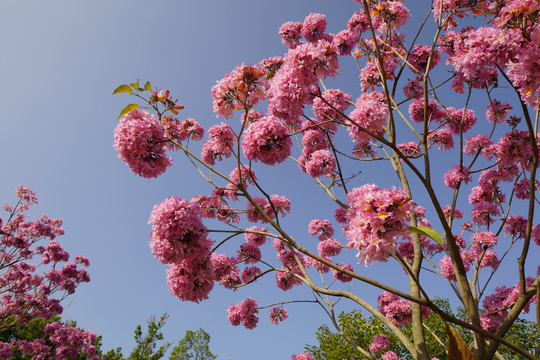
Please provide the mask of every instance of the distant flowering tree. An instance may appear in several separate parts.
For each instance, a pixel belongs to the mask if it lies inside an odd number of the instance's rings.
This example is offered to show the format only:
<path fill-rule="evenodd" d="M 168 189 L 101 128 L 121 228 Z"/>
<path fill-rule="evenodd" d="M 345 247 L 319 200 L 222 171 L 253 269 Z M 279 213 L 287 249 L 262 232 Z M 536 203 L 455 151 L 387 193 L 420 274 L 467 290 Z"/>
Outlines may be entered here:
<path fill-rule="evenodd" d="M 77 256 L 69 263 L 70 257 L 55 238 L 64 234 L 61 219 L 52 219 L 43 214 L 39 220 L 29 221 L 25 214 L 30 206 L 37 203 L 36 194 L 30 190 L 21 186 L 17 190 L 18 203 L 14 206 L 4 205 L 3 209 L 7 212 L 8 216 L 0 219 L 0 359 L 8 359 L 26 356 L 36 359 L 74 359 L 83 354 L 88 357 L 92 356 L 95 350 L 96 335 L 88 331 L 56 321 L 45 324 L 43 330 L 43 337 L 26 339 L 16 335 L 32 321 L 41 319 L 48 320 L 62 313 L 61 301 L 73 293 L 79 284 L 91 281 L 85 267 L 89 266 L 89 260 L 83 256 Z"/>
<path fill-rule="evenodd" d="M 533 0 L 437 0 L 426 3 L 424 18 L 407 27 L 419 29 L 410 37 L 401 32 L 412 15 L 403 1 L 355 0 L 360 5 L 343 30 L 334 35 L 326 31 L 326 16 L 312 13 L 302 22 L 287 22 L 278 30 L 288 51 L 283 57 L 271 57 L 253 65 L 239 65 L 212 88 L 213 112 L 227 120 L 236 116 L 239 121 L 212 125 L 201 148 L 192 143 L 203 138 L 203 128 L 192 119 L 181 121 L 175 116 L 182 107 L 170 95 L 147 84 L 120 85 L 113 93 L 132 93 L 146 105 L 129 104 L 121 113 L 115 133 L 115 149 L 134 172 L 145 177 L 157 177 L 171 164 L 166 150 L 180 150 L 210 185 L 209 193 L 189 200 L 171 197 L 155 206 L 150 216 L 152 253 L 169 268 L 167 278 L 172 294 L 183 300 L 200 301 L 207 298 L 216 283 L 234 291 L 266 276 L 275 276 L 277 287 L 285 291 L 302 284 L 314 291 L 316 301 L 333 317 L 333 303 L 345 297 L 366 310 L 387 327 L 413 359 L 430 359 L 430 349 L 426 344 L 426 319 L 432 312 L 445 324 L 447 356 L 487 359 L 501 356 L 497 349 L 502 345 L 529 359 L 538 358 L 540 350 L 531 352 L 504 338 L 519 317 L 535 303 L 538 319 L 540 224 L 535 213 L 539 189 L 537 178 L 540 89 L 540 2 Z M 295 235 L 280 221 L 295 206 L 283 195 L 273 194 L 256 176 L 262 165 L 277 166 L 288 160 L 297 163 L 300 173 L 281 174 L 290 181 L 316 183 L 330 198 L 320 207 L 310 198 L 313 220 L 304 226 L 320 243 L 295 241 Z M 352 177 L 366 160 L 389 163 L 400 186 L 385 189 L 373 184 L 353 185 Z M 359 68 L 359 88 L 356 95 L 325 87 L 339 72 L 342 57 L 353 57 Z M 390 261 L 404 269 L 391 277 L 401 277 L 409 283 L 408 292 L 387 285 L 384 270 L 375 278 L 366 277 L 353 267 L 350 254 L 357 256 L 356 262 L 382 268 Z M 230 323 L 252 329 L 257 325 L 262 307 L 250 297 L 228 308 Z M 455 293 L 465 310 L 465 320 L 456 317 L 433 302 L 430 294 L 444 284 Z M 371 285 L 382 290 L 377 304 L 369 304 L 358 290 L 339 290 L 339 284 L 353 281 Z M 371 348 L 353 344 L 367 358 L 398 359 L 397 353 L 385 350 L 387 342 L 382 336 Z M 273 324 L 287 317 L 283 302 L 269 313 Z M 497 284 L 503 260 L 506 275 L 512 274 L 513 283 Z M 335 222 L 315 214 L 333 205 Z M 472 331 L 473 337 L 466 344 L 454 327 Z M 236 252 L 225 254 L 222 244 L 235 242 Z M 519 258 L 515 264 L 507 258 L 515 252 Z M 295 359 L 310 359 L 310 354 L 297 354 Z M 336 222 L 342 228 L 341 236 L 335 230 Z M 425 282 L 434 273 L 439 280 Z M 401 329 L 410 324 L 410 335 Z M 472 14 L 475 21 L 464 22 Z"/>

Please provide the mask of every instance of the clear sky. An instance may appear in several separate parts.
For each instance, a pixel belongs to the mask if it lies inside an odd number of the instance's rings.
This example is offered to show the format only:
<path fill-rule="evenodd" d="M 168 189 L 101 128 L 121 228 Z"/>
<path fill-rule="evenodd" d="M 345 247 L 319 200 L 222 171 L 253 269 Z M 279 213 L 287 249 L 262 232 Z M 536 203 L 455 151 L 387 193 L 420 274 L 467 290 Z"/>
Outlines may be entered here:
<path fill-rule="evenodd" d="M 261 313 L 260 326 L 254 330 L 232 327 L 226 318 L 226 308 L 248 296 L 255 296 L 261 305 L 284 297 L 311 299 L 309 292 L 301 290 L 289 294 L 277 289 L 272 279 L 233 293 L 216 287 L 209 300 L 199 304 L 181 302 L 169 294 L 165 277 L 165 267 L 154 258 L 148 246 L 150 227 L 147 223 L 152 207 L 170 195 L 186 198 L 211 192 L 180 154 L 174 156 L 174 165 L 159 179 L 147 180 L 135 176 L 117 156 L 112 145 L 116 117 L 124 105 L 132 100 L 126 95 L 110 95 L 116 86 L 139 79 L 171 91 L 185 107 L 180 116 L 193 118 L 207 128 L 217 119 L 211 109 L 210 88 L 239 63 L 254 63 L 271 56 L 283 55 L 286 51 L 278 34 L 279 25 L 287 21 L 302 21 L 311 11 L 327 15 L 329 32 L 336 33 L 345 28 L 350 15 L 360 7 L 352 0 L 197 1 L 169 0 L 18 1 L 5 0 L 0 3 L 0 102 L 3 114 L 0 123 L 0 151 L 3 160 L 0 178 L 0 203 L 13 202 L 15 186 L 22 184 L 36 191 L 40 201 L 33 215 L 45 214 L 63 218 L 66 235 L 59 239 L 72 255 L 83 254 L 90 258 L 91 283 L 82 286 L 65 303 L 64 319 L 75 319 L 80 326 L 103 336 L 104 349 L 121 346 L 127 356 L 133 345 L 133 329 L 151 315 L 168 312 L 170 317 L 164 332 L 169 342 L 182 338 L 186 330 L 202 327 L 212 336 L 211 349 L 222 359 L 285 359 L 303 350 L 304 344 L 315 344 L 315 329 L 327 320 L 320 308 L 311 304 L 287 307 L 292 318 L 278 326 L 270 325 L 265 311 Z M 281 177 L 291 164 L 267 171 L 267 185 L 295 200 L 307 196 L 323 196 L 319 188 L 305 193 L 302 181 L 310 181 L 306 175 L 298 181 Z M 308 237 L 307 224 L 315 216 L 303 213 L 311 204 L 304 201 L 289 224 L 300 236 Z M 398 183 L 393 178 L 380 178 L 379 168 L 371 164 L 362 170 L 358 183 L 375 182 L 386 187 Z M 362 286 L 355 286 L 373 300 L 379 292 Z M 358 86 L 358 75 L 354 73 L 344 84 Z M 355 266 L 366 274 L 377 270 Z M 352 92 L 353 100 L 360 94 L 358 87 Z M 332 209 L 320 209 L 320 214 L 333 213 Z M 342 63 L 352 67 L 352 58 Z"/>

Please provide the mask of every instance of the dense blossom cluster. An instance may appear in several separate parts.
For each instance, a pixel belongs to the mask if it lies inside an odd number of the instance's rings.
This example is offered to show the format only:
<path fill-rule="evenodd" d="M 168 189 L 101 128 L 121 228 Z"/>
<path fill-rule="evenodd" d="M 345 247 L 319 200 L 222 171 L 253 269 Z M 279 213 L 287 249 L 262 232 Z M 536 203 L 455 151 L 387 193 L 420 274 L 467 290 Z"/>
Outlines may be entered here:
<path fill-rule="evenodd" d="M 404 190 L 386 189 L 382 190 L 374 184 L 367 184 L 361 187 L 353 189 L 347 196 L 349 209 L 347 224 L 343 225 L 343 232 L 348 241 L 347 246 L 358 250 L 359 263 L 371 264 L 375 261 L 387 261 L 388 257 L 395 254 L 398 238 L 409 239 L 410 235 L 407 229 L 413 207 Z"/>
<path fill-rule="evenodd" d="M 133 172 L 140 176 L 148 178 L 156 177 L 164 172 L 171 163 L 172 158 L 166 157 L 164 146 L 166 138 L 158 120 L 147 112 L 142 110 L 134 110 L 123 117 L 115 130 L 115 142 L 114 146 L 120 158 L 126 162 Z"/>
<path fill-rule="evenodd" d="M 183 300 L 197 301 L 208 298 L 208 293 L 213 289 L 213 282 L 215 278 L 213 264 L 210 260 L 210 248 L 211 242 L 207 237 L 207 231 L 202 222 L 201 208 L 195 203 L 191 203 L 180 198 L 170 197 L 154 207 L 149 221 L 152 225 L 152 229 L 150 246 L 155 256 L 165 264 L 169 264 L 170 268 L 167 272 L 168 284 L 172 294 Z"/>
<path fill-rule="evenodd" d="M 2 289 L 0 300 L 0 319 L 3 331 L 13 331 L 17 326 L 26 324 L 31 320 L 37 318 L 48 320 L 64 311 L 61 302 L 68 294 L 73 294 L 79 284 L 89 282 L 90 278 L 85 268 L 89 266 L 89 260 L 83 256 L 75 256 L 70 263 L 70 256 L 55 239 L 64 234 L 61 219 L 52 219 L 43 214 L 39 220 L 28 220 L 25 213 L 30 206 L 37 203 L 36 194 L 29 189 L 19 186 L 16 193 L 19 200 L 16 206 L 5 205 L 4 209 L 8 214 L 6 223 L 0 217 L 0 282 Z M 33 358 L 44 358 L 49 357 L 55 359 L 73 358 L 83 352 L 91 356 L 94 352 L 95 334 L 75 327 L 69 327 L 57 322 L 47 325 L 45 331 L 51 343 L 46 344 L 44 339 L 15 340 L 5 343 L 0 341 L 0 359 L 10 359 L 15 349 Z"/>

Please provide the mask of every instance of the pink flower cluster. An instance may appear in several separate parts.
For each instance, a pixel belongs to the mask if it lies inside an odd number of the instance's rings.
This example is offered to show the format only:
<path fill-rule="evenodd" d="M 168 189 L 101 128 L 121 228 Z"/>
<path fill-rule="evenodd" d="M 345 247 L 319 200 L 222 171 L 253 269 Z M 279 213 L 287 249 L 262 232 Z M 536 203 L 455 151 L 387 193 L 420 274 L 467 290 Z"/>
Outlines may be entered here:
<path fill-rule="evenodd" d="M 401 327 L 411 323 L 412 319 L 411 301 L 400 299 L 398 296 L 388 292 L 383 292 L 378 298 L 378 308 L 381 313 L 397 327 Z M 423 319 L 426 319 L 430 315 L 431 311 L 428 307 L 422 306 L 421 309 Z"/>
<path fill-rule="evenodd" d="M 286 197 L 274 194 L 270 197 L 270 201 L 261 197 L 257 196 L 253 198 L 254 202 L 259 206 L 270 219 L 275 219 L 278 214 L 285 216 L 290 210 L 290 202 Z M 249 201 L 246 206 L 246 214 L 248 221 L 253 222 L 261 221 L 263 223 L 267 223 L 268 221 L 265 216 L 258 212 L 254 205 Z"/>
<path fill-rule="evenodd" d="M 301 116 L 304 112 L 303 106 L 313 102 L 313 94 L 317 92 L 316 86 L 319 78 L 325 78 L 329 75 L 335 76 L 339 69 L 339 64 L 337 53 L 330 42 L 322 39 L 316 43 L 301 43 L 288 51 L 283 65 L 271 80 L 268 92 L 268 114 L 282 119 L 287 125 L 295 127 L 299 125 Z M 313 30 L 320 31 L 320 26 L 306 28 L 314 36 Z M 305 25 L 302 28 L 304 34 Z"/>
<path fill-rule="evenodd" d="M 149 221 L 152 225 L 151 241 L 150 245 L 152 252 L 162 263 L 171 265 L 167 272 L 168 285 L 172 294 L 184 301 L 192 301 L 197 302 L 207 298 L 213 287 L 213 282 L 215 278 L 213 264 L 210 260 L 210 248 L 211 242 L 207 237 L 206 227 L 203 225 L 201 211 L 198 205 L 179 198 L 169 197 L 154 207 Z"/>
<path fill-rule="evenodd" d="M 311 354 L 307 353 L 301 353 L 294 355 L 290 358 L 293 360 L 313 360 L 313 356 Z"/>
<path fill-rule="evenodd" d="M 463 93 L 464 83 L 467 83 L 476 88 L 484 88 L 497 82 L 497 66 L 504 69 L 520 48 L 520 42 L 521 36 L 520 31 L 513 29 L 501 29 L 493 27 L 481 27 L 475 29 L 468 27 L 458 33 L 452 32 L 446 33 L 442 41 L 447 47 L 443 49 L 451 56 L 447 62 L 453 66 L 457 75 L 452 85 L 455 90 Z"/>
<path fill-rule="evenodd" d="M 50 319 L 52 316 L 61 314 L 63 310 L 60 301 L 68 295 L 74 293 L 77 286 L 82 283 L 91 281 L 85 267 L 90 266 L 87 258 L 83 256 L 76 256 L 72 261 L 68 263 L 70 256 L 55 238 L 64 234 L 61 219 L 52 219 L 43 214 L 40 219 L 35 221 L 30 221 L 26 219 L 24 212 L 28 210 L 30 205 L 37 203 L 37 198 L 34 192 L 21 186 L 16 190 L 19 201 L 16 206 L 3 206 L 9 215 L 6 224 L 0 217 L 0 285 L 4 290 L 0 298 L 0 319 L 12 319 L 14 326 L 25 323 L 34 318 Z M 36 273 L 39 268 L 45 271 L 41 274 Z M 45 242 L 44 246 L 39 244 Z"/>
<path fill-rule="evenodd" d="M 241 324 L 248 329 L 252 329 L 256 327 L 259 319 L 257 315 L 259 311 L 258 310 L 258 305 L 257 301 L 251 298 L 246 298 L 241 302 L 235 305 L 233 303 L 228 309 L 228 319 L 233 326 L 237 326 Z"/>
<path fill-rule="evenodd" d="M 222 124 L 212 126 L 209 130 L 209 138 L 203 145 L 201 157 L 208 165 L 215 165 L 215 160 L 222 160 L 223 157 L 227 158 L 231 156 L 236 140 L 236 136 L 229 125 L 221 123 Z"/>
<path fill-rule="evenodd" d="M 410 239 L 410 235 L 407 229 L 411 213 L 413 209 L 410 199 L 403 190 L 389 189 L 382 190 L 374 184 L 367 184 L 359 188 L 355 188 L 347 195 L 349 210 L 347 214 L 348 222 L 341 227 L 345 236 L 349 241 L 346 246 L 359 250 L 357 255 L 360 263 L 371 264 L 375 261 L 387 261 L 387 258 L 395 253 L 398 238 Z"/>
<path fill-rule="evenodd" d="M 264 78 L 267 72 L 263 65 L 247 66 L 243 64 L 240 65 L 218 82 L 212 89 L 213 104 L 212 107 L 217 116 L 222 116 L 226 119 L 232 116 L 234 110 L 238 110 L 251 107 L 255 105 L 260 101 L 265 99 L 264 87 L 266 86 L 266 80 Z"/>
<path fill-rule="evenodd" d="M 385 335 L 376 335 L 373 340 L 372 342 L 369 346 L 369 350 L 373 353 L 377 353 L 379 352 L 388 350 L 391 344 L 389 338 Z"/>
<path fill-rule="evenodd" d="M 138 175 L 147 178 L 156 177 L 164 172 L 171 163 L 171 158 L 166 157 L 164 146 L 167 139 L 157 119 L 145 111 L 137 109 L 130 112 L 121 118 L 119 123 L 114 132 L 114 136 L 115 140 L 114 147 L 118 153 L 118 157 L 125 161 L 133 172 Z"/>
<path fill-rule="evenodd" d="M 384 131 L 383 127 L 386 126 L 386 122 L 388 114 L 388 110 L 384 104 L 379 100 L 383 94 L 379 93 L 362 94 L 356 103 L 357 105 L 349 115 L 350 121 L 347 121 L 348 125 L 348 131 L 351 138 L 357 143 L 366 143 L 374 140 L 373 135 L 378 136 L 383 135 Z"/>
<path fill-rule="evenodd" d="M 497 287 L 492 295 L 487 296 L 483 301 L 484 311 L 481 315 L 481 323 L 485 330 L 495 333 L 500 325 L 501 321 L 503 321 L 508 313 L 508 310 L 511 309 L 518 299 L 520 295 L 520 288 L 519 284 L 515 284 L 511 289 L 505 286 Z M 528 313 L 532 303 L 539 300 L 534 295 L 522 311 Z M 530 287 L 535 279 L 527 276 L 526 281 L 526 288 Z"/>
<path fill-rule="evenodd" d="M 272 165 L 283 162 L 291 154 L 292 141 L 289 136 L 289 132 L 287 128 L 279 119 L 274 116 L 269 116 L 261 119 L 256 122 L 251 124 L 246 131 L 242 143 L 242 147 L 245 157 L 249 160 L 261 161 L 263 164 Z"/>
<path fill-rule="evenodd" d="M 61 359 L 70 358 L 76 358 L 81 352 L 91 356 L 95 351 L 94 345 L 97 339 L 96 334 L 73 326 L 67 326 L 57 321 L 46 325 L 43 331 L 49 336 L 49 340 L 56 345 L 56 350 L 53 358 Z M 97 355 L 94 359 L 98 359 Z"/>
<path fill-rule="evenodd" d="M 276 325 L 280 322 L 283 321 L 289 317 L 288 313 L 284 308 L 280 307 L 275 307 L 270 310 L 269 315 L 271 322 L 271 323 Z"/>

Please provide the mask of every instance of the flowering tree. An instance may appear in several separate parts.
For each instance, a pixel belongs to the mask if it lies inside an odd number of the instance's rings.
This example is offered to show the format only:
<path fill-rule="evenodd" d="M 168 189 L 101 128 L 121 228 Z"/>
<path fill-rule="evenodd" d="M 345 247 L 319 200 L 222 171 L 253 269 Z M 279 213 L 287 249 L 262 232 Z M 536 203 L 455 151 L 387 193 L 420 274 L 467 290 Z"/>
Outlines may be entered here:
<path fill-rule="evenodd" d="M 43 214 L 39 220 L 29 221 L 25 214 L 29 207 L 38 202 L 35 193 L 21 185 L 17 190 L 18 203 L 14 206 L 6 205 L 2 208 L 8 213 L 6 220 L 0 219 L 0 359 L 8 359 L 24 356 L 31 356 L 35 359 L 72 359 L 82 354 L 93 356 L 96 334 L 55 320 L 44 325 L 42 337 L 25 339 L 18 335 L 31 321 L 48 320 L 62 313 L 63 309 L 61 303 L 68 295 L 73 294 L 78 284 L 91 281 L 85 268 L 90 264 L 85 256 L 77 256 L 68 264 L 70 257 L 55 238 L 64 234 L 61 219 L 52 219 Z"/>
<path fill-rule="evenodd" d="M 134 173 L 150 179 L 163 173 L 172 163 L 165 151 L 181 151 L 210 186 L 209 193 L 188 200 L 171 196 L 155 206 L 150 216 L 152 253 L 168 268 L 167 279 L 172 294 L 182 300 L 200 302 L 208 297 L 215 283 L 235 291 L 264 277 L 275 276 L 277 287 L 284 291 L 303 284 L 313 291 L 315 299 L 333 318 L 335 303 L 345 297 L 369 312 L 391 332 L 413 359 L 430 359 L 425 319 L 433 312 L 442 321 L 447 339 L 440 340 L 449 358 L 501 358 L 499 346 L 506 346 L 527 359 L 539 357 L 504 337 L 517 320 L 535 302 L 538 319 L 539 266 L 540 225 L 536 224 L 539 102 L 540 4 L 534 0 L 434 0 L 415 24 L 418 32 L 407 37 L 400 31 L 412 16 L 403 1 L 356 0 L 360 5 L 343 30 L 334 35 L 327 32 L 325 15 L 310 13 L 303 22 L 286 22 L 278 31 L 289 51 L 282 57 L 267 58 L 254 65 L 239 65 L 212 88 L 213 109 L 219 118 L 239 120 L 210 126 L 201 149 L 194 142 L 204 138 L 204 128 L 192 119 L 179 120 L 177 116 L 182 107 L 169 94 L 146 84 L 121 85 L 113 93 L 130 93 L 142 101 L 125 106 L 115 133 L 115 148 Z M 298 172 L 285 175 L 306 183 L 310 177 L 329 196 L 321 207 L 334 206 L 334 220 L 314 218 L 305 226 L 319 242 L 299 241 L 280 220 L 291 212 L 292 201 L 263 185 L 256 175 L 263 166 L 278 166 L 287 161 L 298 163 Z M 397 176 L 397 186 L 385 189 L 371 183 L 355 186 L 351 176 L 368 161 L 387 163 Z M 364 277 L 348 255 L 354 254 L 359 265 L 384 267 L 388 261 L 399 265 L 409 286 L 407 292 L 389 285 L 382 270 L 379 277 Z M 359 70 L 360 86 L 355 95 L 325 85 L 340 73 L 340 59 L 353 56 Z M 261 306 L 252 296 L 228 308 L 229 322 L 251 329 L 256 327 Z M 444 282 L 465 309 L 465 321 L 431 301 L 432 293 Z M 374 346 L 362 346 L 343 333 L 344 338 L 367 358 L 397 359 L 397 353 L 382 350 L 382 337 L 373 338 Z M 381 289 L 377 305 L 362 299 L 362 291 L 340 290 L 338 283 L 361 282 Z M 275 306 L 268 314 L 275 324 L 289 316 L 283 306 Z M 506 274 L 512 273 L 513 283 L 499 283 L 503 261 Z M 472 331 L 472 339 L 464 341 L 455 327 Z M 310 359 L 310 354 L 297 354 L 294 359 Z M 520 257 L 515 262 L 508 257 L 515 252 Z M 401 330 L 410 323 L 411 335 Z M 226 248 L 235 248 L 234 253 L 223 253 Z M 338 222 L 342 236 L 334 230 Z M 476 20 L 465 22 L 472 14 Z M 425 281 L 436 275 L 437 281 Z"/>

